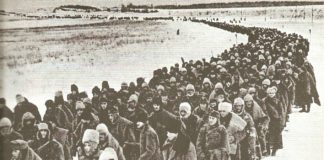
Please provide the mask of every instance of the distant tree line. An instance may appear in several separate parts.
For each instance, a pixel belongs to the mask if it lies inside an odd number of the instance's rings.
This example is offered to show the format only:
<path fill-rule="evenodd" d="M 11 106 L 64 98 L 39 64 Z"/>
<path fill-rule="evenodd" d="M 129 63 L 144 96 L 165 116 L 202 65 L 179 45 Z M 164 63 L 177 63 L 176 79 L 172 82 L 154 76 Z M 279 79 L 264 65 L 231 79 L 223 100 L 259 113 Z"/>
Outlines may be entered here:
<path fill-rule="evenodd" d="M 234 8 L 253 7 L 266 7 L 285 6 L 294 6 L 313 5 L 323 5 L 324 1 L 320 2 L 321 1 L 261 1 L 257 2 L 233 2 L 225 3 L 227 2 L 221 3 L 205 3 L 186 5 L 160 5 L 154 6 L 155 9 L 194 9 L 213 8 Z M 135 8 L 153 8 L 153 6 L 154 5 L 139 5 L 137 6 L 133 5 L 130 7 Z"/>
<path fill-rule="evenodd" d="M 101 11 L 101 9 L 94 7 L 90 6 L 76 5 L 65 5 L 57 7 L 53 10 L 54 14 L 57 10 L 69 11 L 80 10 L 87 12 L 94 11 Z"/>

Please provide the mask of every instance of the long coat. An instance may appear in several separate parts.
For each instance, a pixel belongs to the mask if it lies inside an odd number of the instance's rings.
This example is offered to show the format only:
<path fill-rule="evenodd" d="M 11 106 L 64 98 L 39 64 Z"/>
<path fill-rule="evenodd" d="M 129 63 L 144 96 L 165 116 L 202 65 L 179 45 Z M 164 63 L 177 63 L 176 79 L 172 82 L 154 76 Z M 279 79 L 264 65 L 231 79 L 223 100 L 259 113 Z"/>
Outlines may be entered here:
<path fill-rule="evenodd" d="M 226 128 L 222 125 L 219 125 L 219 124 L 211 126 L 207 124 L 205 124 L 201 129 L 198 135 L 197 144 L 196 143 L 197 155 L 199 160 L 227 160 L 228 158 L 228 153 L 229 145 L 227 132 Z"/>
<path fill-rule="evenodd" d="M 16 105 L 14 109 L 14 115 L 15 121 L 14 128 L 17 129 L 20 127 L 22 121 L 21 120 L 23 116 L 26 112 L 28 112 L 32 113 L 35 117 L 36 121 L 40 122 L 41 121 L 41 117 L 39 112 L 37 106 L 31 103 L 25 98 L 25 101 L 21 103 Z"/>
<path fill-rule="evenodd" d="M 285 123 L 284 115 L 284 111 L 282 103 L 278 99 L 274 97 L 274 98 L 267 97 L 262 101 L 264 101 L 264 105 L 265 105 L 270 119 L 269 126 L 269 142 L 270 146 L 272 146 L 278 149 L 282 148 L 282 135 L 281 133 L 284 127 Z"/>
<path fill-rule="evenodd" d="M 126 159 L 135 159 L 135 157 L 138 157 L 137 148 L 134 148 L 134 146 L 130 145 L 136 142 L 136 140 L 133 128 L 133 123 L 124 117 L 118 116 L 114 124 L 112 124 L 109 122 L 104 122 L 107 126 L 108 127 L 110 132 L 116 139 L 119 143 L 119 145 L 123 147 L 123 149 L 124 155 Z"/>
<path fill-rule="evenodd" d="M 142 130 L 140 134 L 140 155 L 139 160 L 162 160 L 163 158 L 160 149 L 159 139 L 158 136 L 152 127 L 148 124 L 146 124 Z"/>
<path fill-rule="evenodd" d="M 54 139 L 47 142 L 38 148 L 36 151 L 41 158 L 45 160 L 65 160 L 64 152 L 63 147 L 59 142 Z"/>
<path fill-rule="evenodd" d="M 244 134 L 241 133 L 244 132 L 244 128 L 246 127 L 247 123 L 240 117 L 234 113 L 230 112 L 226 117 L 222 118 L 221 119 L 221 124 L 225 126 L 227 130 L 228 134 L 229 144 L 229 154 L 235 155 L 237 154 L 238 146 L 239 142 L 244 139 Z"/>
<path fill-rule="evenodd" d="M 190 141 L 189 147 L 186 153 L 184 154 L 179 154 L 173 149 L 173 145 L 175 141 L 169 141 L 167 140 L 164 144 L 162 148 L 162 152 L 163 158 L 165 160 L 197 160 L 197 156 L 195 147 L 193 143 L 191 142 Z"/>

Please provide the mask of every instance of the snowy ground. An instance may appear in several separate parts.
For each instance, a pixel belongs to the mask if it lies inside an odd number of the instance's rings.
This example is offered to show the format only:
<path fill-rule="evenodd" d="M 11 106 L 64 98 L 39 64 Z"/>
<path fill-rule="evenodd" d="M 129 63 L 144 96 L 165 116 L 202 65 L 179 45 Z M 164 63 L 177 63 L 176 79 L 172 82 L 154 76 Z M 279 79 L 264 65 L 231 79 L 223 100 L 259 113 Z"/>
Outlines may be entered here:
<path fill-rule="evenodd" d="M 153 70 L 159 67 L 170 65 L 180 61 L 180 57 L 187 59 L 196 59 L 207 58 L 229 48 L 236 43 L 235 34 L 200 24 L 175 21 L 177 22 L 165 22 L 152 31 L 165 32 L 166 36 L 158 37 L 163 39 L 163 43 L 156 42 L 150 43 L 129 44 L 103 52 L 104 47 L 100 46 L 96 48 L 88 48 L 87 45 L 83 45 L 85 50 L 90 53 L 85 56 L 84 52 L 80 51 L 81 57 L 77 59 L 75 63 L 71 63 L 59 62 L 46 59 L 41 63 L 31 65 L 27 65 L 14 69 L 6 68 L 5 61 L 0 59 L 2 66 L 2 75 L 0 79 L 2 86 L 0 86 L 0 97 L 4 96 L 8 101 L 8 105 L 12 108 L 15 104 L 14 97 L 16 93 L 21 93 L 30 99 L 30 101 L 38 105 L 42 113 L 44 113 L 44 101 L 49 98 L 53 98 L 55 90 L 62 90 L 65 94 L 69 92 L 69 88 L 70 84 L 75 83 L 79 85 L 80 91 L 86 90 L 89 94 L 93 85 L 100 85 L 102 80 L 108 80 L 112 87 L 118 88 L 122 81 L 134 81 L 138 76 L 151 77 Z M 296 108 L 291 115 L 290 121 L 283 134 L 284 138 L 284 149 L 278 151 L 277 156 L 266 158 L 266 160 L 305 160 L 309 159 L 316 160 L 320 160 L 324 159 L 324 109 L 313 104 L 311 113 L 298 113 Z M 307 11 L 308 16 L 304 19 L 281 18 L 267 18 L 251 16 L 241 24 L 249 26 L 254 25 L 262 27 L 273 27 L 290 33 L 294 32 L 302 35 L 310 40 L 310 51 L 308 59 L 314 66 L 321 102 L 324 103 L 323 94 L 324 96 L 324 75 L 322 74 L 324 56 L 322 53 L 324 49 L 324 35 L 322 29 L 324 25 L 324 19 L 315 19 L 313 24 Z M 65 35 L 61 32 L 51 31 L 39 32 L 38 37 L 60 36 Z M 60 50 L 82 45 L 82 43 L 78 42 L 76 44 L 62 45 L 56 49 Z M 25 41 L 34 39 L 25 35 L 33 33 L 27 30 L 19 32 Z M 239 19 L 241 15 L 237 14 L 229 17 L 221 17 L 221 20 L 229 20 L 233 18 Z M 43 48 L 41 55 L 49 52 L 46 45 L 39 44 L 39 47 Z M 238 39 L 238 43 L 247 41 L 247 37 L 239 35 Z M 94 56 L 95 61 L 94 65 L 89 65 L 87 59 Z M 177 29 L 180 29 L 180 36 L 175 35 Z M 1 37 L 0 46 L 3 46 L 3 37 Z M 169 15 L 169 10 L 163 13 Z M 274 10 L 271 14 L 275 15 Z M 144 31 L 137 31 L 140 33 Z"/>

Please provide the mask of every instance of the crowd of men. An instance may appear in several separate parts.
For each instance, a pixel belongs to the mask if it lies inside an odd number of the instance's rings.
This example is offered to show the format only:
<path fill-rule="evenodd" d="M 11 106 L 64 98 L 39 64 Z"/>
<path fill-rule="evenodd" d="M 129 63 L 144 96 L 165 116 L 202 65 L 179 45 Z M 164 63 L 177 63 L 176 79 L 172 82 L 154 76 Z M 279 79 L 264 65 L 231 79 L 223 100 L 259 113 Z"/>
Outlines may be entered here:
<path fill-rule="evenodd" d="M 268 28 L 246 27 L 224 23 L 193 20 L 193 22 L 203 23 L 230 31 L 249 35 L 249 43 L 235 45 L 218 56 L 208 60 L 184 61 L 169 68 L 165 67 L 154 71 L 153 78 L 148 81 L 140 77 L 134 82 L 129 83 L 123 82 L 119 91 L 110 87 L 107 81 L 103 81 L 101 88 L 95 86 L 92 90 L 92 97 L 85 92 L 79 92 L 77 85 L 71 84 L 71 91 L 64 100 L 63 91 L 57 91 L 53 99 L 49 99 L 44 103 L 47 110 L 43 117 L 39 114 L 37 106 L 29 102 L 27 98 L 20 94 L 16 95 L 17 103 L 13 112 L 7 107 L 4 97 L 0 99 L 0 152 L 2 160 L 69 160 L 74 158 L 81 160 L 193 160 L 256 160 L 266 156 L 275 156 L 277 150 L 283 148 L 282 132 L 289 120 L 289 115 L 292 111 L 292 106 L 296 106 L 301 108 L 300 112 L 310 112 L 312 103 L 320 104 L 313 67 L 307 60 L 309 45 L 307 40 L 296 34 L 288 34 L 275 29 Z"/>

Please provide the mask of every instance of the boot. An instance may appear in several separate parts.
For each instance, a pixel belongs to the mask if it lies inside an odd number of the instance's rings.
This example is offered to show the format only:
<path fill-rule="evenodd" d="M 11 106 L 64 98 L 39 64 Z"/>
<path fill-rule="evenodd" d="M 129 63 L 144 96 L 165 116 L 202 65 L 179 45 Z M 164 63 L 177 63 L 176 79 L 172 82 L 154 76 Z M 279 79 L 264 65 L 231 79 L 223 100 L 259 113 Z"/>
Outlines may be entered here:
<path fill-rule="evenodd" d="M 306 112 L 305 105 L 303 105 L 302 108 L 303 109 L 298 112 Z"/>
<path fill-rule="evenodd" d="M 311 105 L 310 104 L 306 106 L 306 112 L 309 113 L 310 111 Z"/>
<path fill-rule="evenodd" d="M 277 149 L 272 149 L 271 157 L 272 156 L 276 156 Z"/>

